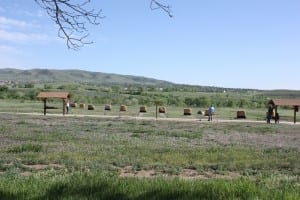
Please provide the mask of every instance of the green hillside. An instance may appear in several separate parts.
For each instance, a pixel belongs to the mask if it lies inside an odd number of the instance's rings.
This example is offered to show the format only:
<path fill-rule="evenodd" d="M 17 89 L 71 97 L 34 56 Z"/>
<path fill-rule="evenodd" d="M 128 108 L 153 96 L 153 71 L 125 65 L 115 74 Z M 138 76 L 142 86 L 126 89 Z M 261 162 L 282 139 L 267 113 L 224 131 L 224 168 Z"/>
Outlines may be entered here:
<path fill-rule="evenodd" d="M 176 100 L 177 97 L 193 98 L 201 96 L 207 96 L 210 98 L 217 99 L 226 103 L 229 99 L 236 102 L 245 99 L 252 103 L 259 99 L 259 100 L 271 98 L 300 98 L 300 90 L 263 90 L 239 88 L 228 88 L 212 86 L 187 85 L 183 84 L 178 84 L 156 79 L 138 76 L 124 75 L 97 72 L 93 72 L 81 70 L 63 70 L 41 69 L 22 70 L 18 69 L 7 68 L 5 69 L 0 69 L 0 85 L 13 86 L 10 88 L 25 88 L 56 89 L 72 91 L 74 93 L 78 93 L 79 89 L 88 91 L 81 95 L 90 96 L 101 96 L 102 91 L 115 91 L 118 95 L 120 91 L 132 94 L 145 95 L 155 95 L 164 96 L 169 95 L 171 99 Z M 156 91 L 156 94 L 146 94 L 146 92 Z M 11 91 L 14 97 L 17 91 Z M 94 90 L 93 94 L 90 93 Z"/>
<path fill-rule="evenodd" d="M 57 70 L 41 69 L 23 70 L 7 68 L 5 69 L 0 69 L 0 80 L 5 81 L 31 82 L 42 83 L 89 83 L 105 85 L 110 85 L 114 84 L 123 85 L 147 85 L 164 86 L 168 86 L 175 85 L 170 82 L 143 77 L 138 76 L 122 75 L 113 74 L 97 72 L 92 72 L 80 70 Z"/>

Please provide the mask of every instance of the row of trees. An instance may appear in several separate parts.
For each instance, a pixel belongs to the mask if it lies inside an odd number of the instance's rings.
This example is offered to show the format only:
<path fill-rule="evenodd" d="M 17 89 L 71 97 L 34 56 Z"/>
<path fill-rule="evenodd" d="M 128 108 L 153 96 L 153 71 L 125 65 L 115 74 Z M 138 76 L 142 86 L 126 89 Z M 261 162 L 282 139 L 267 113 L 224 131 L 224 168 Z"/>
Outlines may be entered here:
<path fill-rule="evenodd" d="M 0 99 L 10 99 L 27 100 L 35 100 L 37 95 L 37 91 L 34 89 L 30 88 L 22 89 L 23 90 L 10 89 L 6 86 L 0 86 Z"/>
<path fill-rule="evenodd" d="M 250 96 L 244 96 L 237 93 L 228 94 L 212 93 L 199 93 L 199 96 L 192 93 L 180 92 L 175 95 L 171 92 L 155 91 L 156 92 L 140 91 L 115 91 L 114 88 L 99 89 L 91 88 L 80 88 L 70 85 L 71 86 L 62 85 L 56 87 L 60 89 L 70 91 L 71 94 L 74 94 L 72 98 L 73 101 L 97 104 L 108 104 L 106 103 L 115 104 L 138 105 L 145 105 L 149 106 L 154 105 L 154 101 L 157 100 L 161 101 L 164 105 L 198 107 L 209 107 L 211 104 L 217 107 L 229 107 L 252 108 L 262 108 L 266 106 L 268 100 L 263 96 L 256 95 Z M 6 86 L 0 86 L 0 99 L 35 100 L 38 93 L 44 89 L 38 88 L 9 88 Z"/>

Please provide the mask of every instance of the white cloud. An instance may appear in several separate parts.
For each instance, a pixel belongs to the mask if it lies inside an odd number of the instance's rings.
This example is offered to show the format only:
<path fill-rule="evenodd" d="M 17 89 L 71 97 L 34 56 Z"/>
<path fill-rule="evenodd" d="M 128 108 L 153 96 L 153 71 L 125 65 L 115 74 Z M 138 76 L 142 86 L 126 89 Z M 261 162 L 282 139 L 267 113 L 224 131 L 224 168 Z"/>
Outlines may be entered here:
<path fill-rule="evenodd" d="M 11 31 L 0 30 L 0 41 L 18 42 L 42 42 L 40 41 L 47 42 L 53 40 L 48 35 L 36 33 L 35 33 L 15 32 Z"/>
<path fill-rule="evenodd" d="M 0 45 L 0 53 L 2 54 L 7 53 L 14 54 L 18 54 L 19 52 L 15 47 L 6 45 Z"/>
<path fill-rule="evenodd" d="M 26 28 L 30 28 L 34 26 L 34 25 L 29 23 L 25 21 L 12 19 L 0 16 L 0 26 L 2 27 L 6 27 L 6 29 L 11 28 L 19 28 L 23 29 Z"/>
<path fill-rule="evenodd" d="M 23 20 L 19 20 L 0 16 L 0 41 L 3 41 L 16 43 L 39 42 L 51 42 L 55 41 L 54 37 L 51 37 L 47 34 L 42 32 L 43 28 L 41 27 L 37 24 L 28 22 Z"/>

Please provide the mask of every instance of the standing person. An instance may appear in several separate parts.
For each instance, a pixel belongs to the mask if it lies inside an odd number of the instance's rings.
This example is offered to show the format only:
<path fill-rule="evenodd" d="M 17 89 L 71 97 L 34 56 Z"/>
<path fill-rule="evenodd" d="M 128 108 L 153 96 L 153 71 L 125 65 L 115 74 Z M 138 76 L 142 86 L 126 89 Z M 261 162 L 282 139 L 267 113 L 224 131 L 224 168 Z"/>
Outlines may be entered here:
<path fill-rule="evenodd" d="M 212 121 L 213 120 L 212 116 L 214 113 L 214 108 L 212 104 L 209 108 L 208 113 L 208 121 Z"/>
<path fill-rule="evenodd" d="M 68 114 L 69 113 L 70 103 L 69 98 L 67 98 L 66 101 L 66 113 Z"/>
<path fill-rule="evenodd" d="M 273 107 L 270 105 L 267 112 L 267 123 L 270 124 L 271 122 L 272 117 L 273 113 Z"/>

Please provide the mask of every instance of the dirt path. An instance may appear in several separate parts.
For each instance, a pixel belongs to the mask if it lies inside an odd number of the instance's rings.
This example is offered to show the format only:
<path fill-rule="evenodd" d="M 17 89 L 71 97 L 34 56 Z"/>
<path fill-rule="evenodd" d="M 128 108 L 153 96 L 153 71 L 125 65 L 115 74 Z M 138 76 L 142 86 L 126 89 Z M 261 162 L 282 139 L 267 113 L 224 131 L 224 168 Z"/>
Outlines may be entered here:
<path fill-rule="evenodd" d="M 157 119 L 154 117 L 131 116 L 123 116 L 103 115 L 93 115 L 73 114 L 68 114 L 63 116 L 66 117 L 89 117 L 96 118 L 117 119 L 131 119 L 140 120 L 153 121 L 157 120 L 164 121 L 193 122 L 206 123 L 260 123 L 262 124 L 267 122 L 263 121 L 253 120 L 241 119 L 225 119 L 215 118 L 214 121 L 207 121 L 205 117 L 205 119 L 193 118 L 176 118 L 158 117 Z M 25 115 L 44 116 L 43 113 L 25 113 L 5 112 L 0 112 L 0 114 L 10 114 Z M 287 121 L 280 121 L 280 124 L 293 125 L 300 126 L 300 122 L 295 124 L 293 122 Z M 61 114 L 47 114 L 47 116 L 53 116 L 62 117 L 63 115 Z"/>

